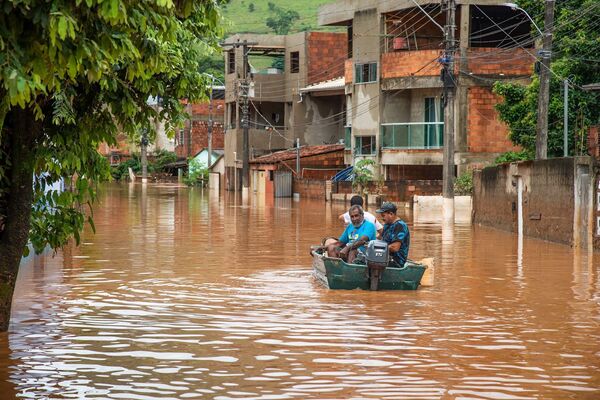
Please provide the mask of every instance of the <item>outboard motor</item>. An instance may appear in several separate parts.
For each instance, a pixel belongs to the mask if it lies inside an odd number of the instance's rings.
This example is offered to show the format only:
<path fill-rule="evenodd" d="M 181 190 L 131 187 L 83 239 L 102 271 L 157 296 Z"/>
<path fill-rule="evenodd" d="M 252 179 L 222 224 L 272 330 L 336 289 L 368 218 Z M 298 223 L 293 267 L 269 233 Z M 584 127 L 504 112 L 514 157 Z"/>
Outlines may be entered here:
<path fill-rule="evenodd" d="M 389 262 L 389 255 L 387 242 L 379 240 L 373 240 L 368 243 L 365 256 L 370 278 L 370 290 L 374 291 L 378 290 L 379 281 L 383 273 Z"/>

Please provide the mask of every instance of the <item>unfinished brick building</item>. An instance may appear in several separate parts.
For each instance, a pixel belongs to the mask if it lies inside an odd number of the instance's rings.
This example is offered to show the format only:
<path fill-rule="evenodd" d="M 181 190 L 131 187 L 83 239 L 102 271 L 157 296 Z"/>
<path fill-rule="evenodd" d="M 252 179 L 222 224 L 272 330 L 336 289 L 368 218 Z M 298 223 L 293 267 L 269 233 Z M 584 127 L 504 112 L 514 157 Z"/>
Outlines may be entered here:
<path fill-rule="evenodd" d="M 352 165 L 359 159 L 373 159 L 379 164 L 386 180 L 427 179 L 441 179 L 442 173 L 444 120 L 443 115 L 443 86 L 440 76 L 441 67 L 440 60 L 444 47 L 444 34 L 441 29 L 446 23 L 446 12 L 442 12 L 440 1 L 419 2 L 421 9 L 412 1 L 392 2 L 385 0 L 343 0 L 320 7 L 319 25 L 347 27 L 348 38 L 344 77 L 347 111 L 345 162 Z M 455 69 L 456 88 L 455 105 L 455 162 L 458 174 L 470 167 L 486 164 L 503 152 L 516 149 L 508 138 L 508 127 L 499 120 L 494 107 L 500 99 L 492 93 L 492 85 L 499 80 L 529 82 L 536 56 L 530 22 L 524 13 L 500 0 L 494 1 L 481 0 L 457 5 L 455 34 L 457 42 Z"/>
<path fill-rule="evenodd" d="M 179 159 L 186 159 L 194 156 L 204 149 L 209 147 L 208 140 L 208 132 L 209 120 L 212 119 L 212 147 L 215 151 L 224 149 L 224 112 L 225 108 L 224 93 L 224 87 L 220 86 L 215 86 L 213 90 L 212 112 L 209 99 L 201 103 L 187 105 L 187 112 L 191 115 L 191 119 L 187 121 L 184 127 L 180 129 L 175 138 L 175 151 Z"/>
<path fill-rule="evenodd" d="M 230 190 L 241 187 L 242 137 L 240 86 L 242 82 L 244 67 L 242 47 L 235 47 L 236 43 L 246 40 L 253 44 L 248 47 L 248 77 L 250 82 L 249 93 L 249 149 L 250 159 L 272 152 L 292 147 L 297 138 L 302 145 L 321 145 L 338 143 L 344 136 L 344 119 L 345 99 L 343 75 L 347 41 L 345 33 L 319 32 L 301 32 L 288 35 L 240 34 L 227 37 L 225 49 L 226 68 L 225 125 L 226 129 L 225 144 L 226 188 Z"/>

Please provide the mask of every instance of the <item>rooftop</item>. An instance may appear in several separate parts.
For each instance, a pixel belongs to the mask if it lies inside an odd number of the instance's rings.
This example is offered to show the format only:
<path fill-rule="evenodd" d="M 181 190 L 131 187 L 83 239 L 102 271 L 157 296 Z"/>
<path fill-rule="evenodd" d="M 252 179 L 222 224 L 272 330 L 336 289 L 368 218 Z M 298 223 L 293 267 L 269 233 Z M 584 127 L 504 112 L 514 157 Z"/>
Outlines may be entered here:
<path fill-rule="evenodd" d="M 283 161 L 292 160 L 296 158 L 296 148 L 291 148 L 293 149 L 284 150 L 261 156 L 250 161 L 250 163 L 257 164 L 271 164 Z M 300 158 L 307 157 L 344 150 L 344 144 L 328 144 L 325 145 L 302 146 L 300 149 Z"/>
<path fill-rule="evenodd" d="M 345 77 L 339 77 L 332 79 L 328 80 L 319 82 L 312 84 L 300 89 L 300 93 L 314 92 L 325 91 L 331 91 L 340 90 L 344 89 L 345 85 Z"/>

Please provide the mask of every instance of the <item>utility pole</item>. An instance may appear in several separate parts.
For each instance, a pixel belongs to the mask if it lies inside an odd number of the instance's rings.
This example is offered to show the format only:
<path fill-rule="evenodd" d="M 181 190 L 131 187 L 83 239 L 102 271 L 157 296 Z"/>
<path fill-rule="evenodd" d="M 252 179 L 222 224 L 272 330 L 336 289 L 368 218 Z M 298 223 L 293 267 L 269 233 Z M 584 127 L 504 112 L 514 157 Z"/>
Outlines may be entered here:
<path fill-rule="evenodd" d="M 239 40 L 234 43 L 221 43 L 222 47 L 230 46 L 234 48 L 242 48 L 243 61 L 241 81 L 237 93 L 237 102 L 242 104 L 241 105 L 242 114 L 241 123 L 243 129 L 242 148 L 243 152 L 242 159 L 242 182 L 244 190 L 248 190 L 249 186 L 249 101 L 249 95 L 248 58 L 249 46 L 257 45 L 257 42 L 249 42 L 245 40 L 241 42 Z"/>
<path fill-rule="evenodd" d="M 147 147 L 149 143 L 148 138 L 148 132 L 146 128 L 143 128 L 142 132 L 141 147 L 141 155 L 142 177 L 142 182 L 143 184 L 147 183 Z"/>
<path fill-rule="evenodd" d="M 554 15 L 554 10 L 555 0 L 545 0 L 544 36 L 543 39 L 543 48 L 540 52 L 541 58 L 540 80 L 538 100 L 536 136 L 536 160 L 547 159 L 548 125 L 548 113 L 549 97 L 550 75 L 550 64 L 552 51 L 552 47 Z"/>
<path fill-rule="evenodd" d="M 243 69 L 241 89 L 242 99 L 242 116 L 243 138 L 243 147 L 242 170 L 242 182 L 244 191 L 249 189 L 249 109 L 249 83 L 247 70 L 248 64 L 248 43 L 245 39 L 242 46 L 243 52 L 243 64 L 242 69 Z"/>
<path fill-rule="evenodd" d="M 296 138 L 296 174 L 299 179 L 300 177 L 300 139 L 298 138 Z"/>
<path fill-rule="evenodd" d="M 454 57 L 456 48 L 455 31 L 456 30 L 455 19 L 456 5 L 455 0 L 442 0 L 442 6 L 446 8 L 446 23 L 444 27 L 444 39 L 445 47 L 444 54 L 441 60 L 442 68 L 441 75 L 443 83 L 444 93 L 444 136 L 443 159 L 443 215 L 445 221 L 454 221 L 454 172 L 455 168 L 454 159 L 454 142 L 455 102 L 456 80 L 454 74 Z"/>
<path fill-rule="evenodd" d="M 564 126 L 563 149 L 563 156 L 568 158 L 568 94 L 569 90 L 568 83 L 568 79 L 564 79 Z"/>
<path fill-rule="evenodd" d="M 212 143 L 213 121 L 212 117 L 213 105 L 213 95 L 214 81 L 214 77 L 212 77 L 210 92 L 209 99 L 209 106 L 208 125 L 207 129 L 208 135 L 208 169 L 210 170 L 212 163 Z"/>

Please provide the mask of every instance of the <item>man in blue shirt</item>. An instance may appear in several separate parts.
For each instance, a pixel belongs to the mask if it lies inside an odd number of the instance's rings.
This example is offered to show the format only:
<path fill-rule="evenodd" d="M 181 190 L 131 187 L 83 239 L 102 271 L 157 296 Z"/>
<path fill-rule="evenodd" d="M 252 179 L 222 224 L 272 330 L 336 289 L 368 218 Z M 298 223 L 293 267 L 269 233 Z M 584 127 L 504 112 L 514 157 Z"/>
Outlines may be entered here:
<path fill-rule="evenodd" d="M 364 211 L 361 206 L 355 205 L 349 209 L 351 224 L 346 227 L 339 239 L 339 243 L 328 247 L 328 256 L 341 258 L 351 264 L 356 257 L 358 250 L 365 251 L 364 245 L 370 241 L 376 239 L 376 229 L 374 224 L 364 219 Z"/>
<path fill-rule="evenodd" d="M 376 212 L 380 214 L 384 222 L 384 226 L 382 235 L 382 239 L 388 243 L 388 248 L 390 256 L 394 262 L 403 267 L 407 259 L 410 245 L 410 234 L 407 224 L 396 215 L 397 207 L 392 202 L 384 202 Z"/>

